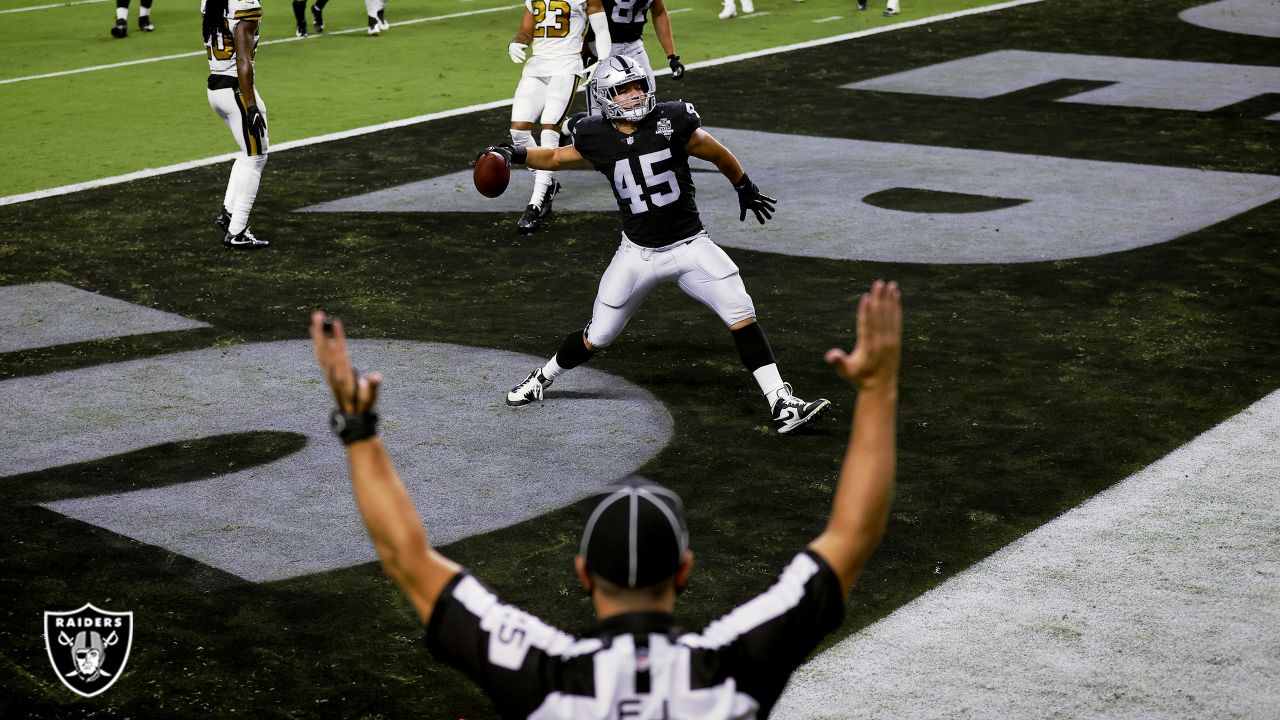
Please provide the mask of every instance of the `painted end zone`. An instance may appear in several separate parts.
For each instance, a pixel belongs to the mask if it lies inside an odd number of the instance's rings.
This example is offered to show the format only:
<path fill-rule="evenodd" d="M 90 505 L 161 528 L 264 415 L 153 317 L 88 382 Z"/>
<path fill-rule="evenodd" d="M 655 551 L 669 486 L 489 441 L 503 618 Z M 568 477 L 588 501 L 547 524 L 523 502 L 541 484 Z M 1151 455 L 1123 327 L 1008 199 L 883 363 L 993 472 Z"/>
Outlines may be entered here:
<path fill-rule="evenodd" d="M 801 668 L 775 711 L 780 718 L 870 717 L 925 718 L 984 717 L 1140 718 L 1163 717 L 1280 718 L 1280 553 L 1280 454 L 1280 394 L 1279 390 L 1152 465 L 1023 538 L 860 633 L 849 637 Z M 1028 482 L 1052 482 L 1053 478 L 1029 478 Z"/>

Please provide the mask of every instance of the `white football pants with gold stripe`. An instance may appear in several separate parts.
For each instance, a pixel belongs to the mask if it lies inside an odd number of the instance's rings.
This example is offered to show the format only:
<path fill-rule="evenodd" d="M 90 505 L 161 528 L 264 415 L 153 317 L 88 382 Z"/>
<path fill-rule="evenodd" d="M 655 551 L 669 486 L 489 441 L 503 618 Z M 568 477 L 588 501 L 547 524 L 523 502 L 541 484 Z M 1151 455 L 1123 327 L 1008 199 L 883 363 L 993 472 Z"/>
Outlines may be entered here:
<path fill-rule="evenodd" d="M 753 301 L 747 292 L 738 268 L 731 258 L 711 240 L 705 230 L 668 248 L 652 249 L 634 244 L 625 236 L 600 281 L 592 318 L 586 332 L 588 343 L 597 348 L 609 346 L 623 330 L 634 313 L 657 285 L 675 281 L 682 291 L 712 309 L 727 327 L 756 316 Z"/>
<path fill-rule="evenodd" d="M 567 118 L 572 101 L 580 80 L 576 74 L 558 74 L 549 76 L 523 76 L 518 84 L 513 101 L 511 118 L 513 122 L 540 123 L 543 127 L 539 136 L 540 146 L 554 149 L 560 145 L 560 126 Z M 535 181 L 530 204 L 541 208 L 547 189 L 552 185 L 553 173 L 549 171 L 534 170 Z M 531 131 L 511 131 L 513 143 L 526 149 L 534 146 Z"/>
<path fill-rule="evenodd" d="M 269 144 L 268 135 L 265 131 L 260 140 L 250 134 L 245 105 L 237 88 L 224 88 L 207 91 L 210 106 L 228 127 L 243 153 L 236 158 L 232 168 L 223 204 L 232 217 L 228 232 L 234 235 L 240 233 L 247 227 L 249 215 L 255 201 L 262 173 L 266 163 Z M 255 103 L 265 119 L 267 118 L 267 107 L 255 87 Z"/>

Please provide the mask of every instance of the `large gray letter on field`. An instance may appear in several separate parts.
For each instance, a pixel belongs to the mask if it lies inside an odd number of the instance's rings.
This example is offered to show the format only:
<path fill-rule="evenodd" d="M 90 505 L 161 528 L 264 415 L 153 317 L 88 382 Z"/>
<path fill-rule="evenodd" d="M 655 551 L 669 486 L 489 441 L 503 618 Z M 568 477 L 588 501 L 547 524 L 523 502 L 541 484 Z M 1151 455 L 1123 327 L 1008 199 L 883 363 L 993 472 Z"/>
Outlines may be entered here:
<path fill-rule="evenodd" d="M 1060 99 L 1061 102 L 1182 110 L 1208 111 L 1238 103 L 1263 94 L 1280 92 L 1280 67 L 1273 67 L 1006 50 L 938 64 L 847 85 L 843 88 L 969 98 L 989 98 L 1063 79 L 1109 81 L 1115 84 Z M 1280 114 L 1267 118 L 1280 119 Z"/>
<path fill-rule="evenodd" d="M 1280 37 L 1280 0 L 1222 0 L 1220 1 L 1189 8 L 1180 12 L 1178 17 L 1185 22 L 1212 29 L 1231 33 L 1253 35 L 1276 38 Z"/>
<path fill-rule="evenodd" d="M 39 283 L 0 287 L 0 352 L 6 352 L 124 336 L 208 327 L 205 323 L 54 282 Z"/>
<path fill-rule="evenodd" d="M 1028 262 L 1100 255 L 1165 242 L 1216 223 L 1280 197 L 1280 177 L 899 144 L 712 128 L 711 132 L 747 162 L 752 178 L 764 192 L 780 198 L 775 220 L 764 226 L 740 222 L 736 194 L 719 173 L 696 173 L 698 205 L 713 240 L 724 246 L 811 257 L 921 263 L 981 263 Z M 492 212 L 523 207 L 525 195 L 510 190 L 497 204 L 473 191 L 469 170 L 303 209 L 322 212 Z M 924 213 L 885 209 L 861 201 L 868 195 L 896 187 L 1027 200 L 1014 207 L 975 213 Z M 611 210 L 617 207 L 606 180 L 594 172 L 582 171 L 558 174 L 569 191 L 556 203 L 560 210 Z"/>
<path fill-rule="evenodd" d="M 146 543 L 164 547 L 249 580 L 268 581 L 372 561 L 374 553 L 353 503 L 343 449 L 326 427 L 332 398 L 321 378 L 308 342 L 265 343 L 197 351 L 0 382 L 0 456 L 5 459 L 0 477 L 107 457 L 167 442 L 252 430 L 288 431 L 308 436 L 308 446 L 290 457 L 233 474 L 178 485 L 49 503 L 51 509 Z M 509 525 L 564 506 L 629 473 L 656 455 L 670 438 L 672 422 L 662 405 L 651 394 L 609 374 L 582 368 L 563 381 L 574 396 L 551 399 L 522 413 L 504 406 L 504 391 L 540 360 L 510 352 L 431 343 L 362 340 L 350 343 L 357 364 L 386 374 L 381 403 L 383 434 L 435 543 L 442 544 Z"/>

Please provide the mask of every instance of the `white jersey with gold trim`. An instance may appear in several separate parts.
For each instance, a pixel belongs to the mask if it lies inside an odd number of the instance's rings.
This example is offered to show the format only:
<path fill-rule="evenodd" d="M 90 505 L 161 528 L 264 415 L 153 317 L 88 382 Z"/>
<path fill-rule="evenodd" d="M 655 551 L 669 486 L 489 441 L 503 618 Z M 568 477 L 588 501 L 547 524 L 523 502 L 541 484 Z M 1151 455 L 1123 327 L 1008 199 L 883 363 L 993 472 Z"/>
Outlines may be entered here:
<path fill-rule="evenodd" d="M 234 27 L 242 20 L 261 21 L 262 11 L 260 0 L 228 0 L 223 26 L 212 38 L 206 38 L 205 45 L 211 74 L 236 77 L 238 73 L 233 36 Z M 254 45 L 255 55 L 260 33 L 254 30 Z M 206 0 L 201 1 L 201 13 L 205 12 Z"/>
<path fill-rule="evenodd" d="M 587 0 L 525 0 L 525 7 L 535 20 L 531 56 L 524 66 L 523 75 L 538 77 L 562 74 L 579 74 L 583 68 L 580 54 L 587 25 Z"/>

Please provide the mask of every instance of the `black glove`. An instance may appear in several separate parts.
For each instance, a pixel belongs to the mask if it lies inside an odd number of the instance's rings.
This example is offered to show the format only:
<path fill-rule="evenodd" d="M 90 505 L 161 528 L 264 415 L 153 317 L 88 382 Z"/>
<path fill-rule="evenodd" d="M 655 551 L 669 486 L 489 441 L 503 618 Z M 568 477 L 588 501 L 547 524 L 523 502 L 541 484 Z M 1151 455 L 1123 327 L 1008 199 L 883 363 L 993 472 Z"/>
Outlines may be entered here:
<path fill-rule="evenodd" d="M 527 157 L 527 150 L 524 148 L 518 148 L 509 143 L 505 143 L 500 145 L 488 147 L 478 152 L 471 161 L 471 165 L 474 166 L 482 156 L 488 153 L 495 153 L 501 155 L 504 159 L 505 164 L 509 167 L 513 164 L 524 164 Z"/>
<path fill-rule="evenodd" d="M 740 180 L 733 186 L 738 195 L 740 207 L 740 221 L 744 221 L 748 210 L 754 213 L 756 218 L 760 224 L 764 224 L 767 219 L 771 219 L 777 200 L 761 193 L 758 189 L 745 173 Z"/>
<path fill-rule="evenodd" d="M 678 55 L 672 54 L 667 56 L 669 61 L 669 65 L 672 72 L 671 76 L 673 80 L 681 80 L 685 72 L 685 67 L 680 61 Z"/>
<path fill-rule="evenodd" d="M 267 124 L 264 116 L 256 105 L 249 105 L 246 109 L 246 114 L 249 133 L 254 137 L 261 142 L 267 130 Z"/>

